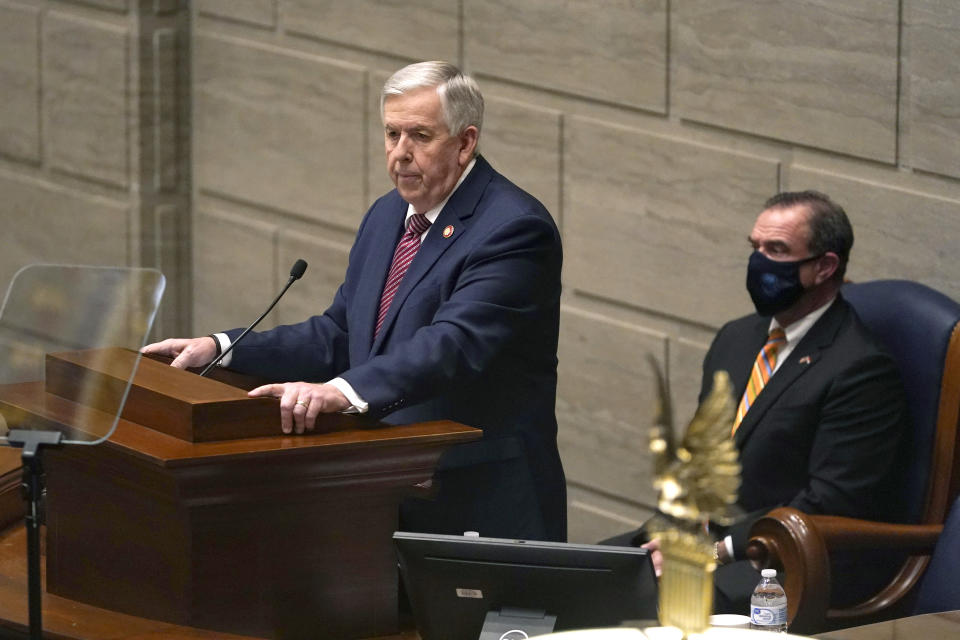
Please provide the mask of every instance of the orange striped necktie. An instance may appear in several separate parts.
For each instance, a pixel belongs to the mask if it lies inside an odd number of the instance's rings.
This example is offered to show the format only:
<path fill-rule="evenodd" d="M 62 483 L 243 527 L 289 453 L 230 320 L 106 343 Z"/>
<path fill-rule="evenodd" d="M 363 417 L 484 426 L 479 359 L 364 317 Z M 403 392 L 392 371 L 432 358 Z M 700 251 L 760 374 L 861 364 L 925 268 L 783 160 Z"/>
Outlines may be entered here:
<path fill-rule="evenodd" d="M 744 417 L 772 375 L 776 366 L 778 350 L 786 343 L 786 337 L 783 329 L 778 327 L 770 331 L 766 342 L 758 354 L 751 370 L 750 377 L 738 408 L 731 432 L 731 436 L 735 434 Z"/>

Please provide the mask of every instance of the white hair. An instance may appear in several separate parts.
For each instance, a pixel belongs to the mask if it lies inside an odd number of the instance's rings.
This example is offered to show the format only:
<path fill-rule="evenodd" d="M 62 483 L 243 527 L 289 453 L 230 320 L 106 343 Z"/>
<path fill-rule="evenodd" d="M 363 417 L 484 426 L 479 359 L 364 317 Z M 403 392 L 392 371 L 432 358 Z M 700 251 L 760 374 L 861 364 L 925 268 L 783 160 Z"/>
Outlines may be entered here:
<path fill-rule="evenodd" d="M 390 96 L 398 96 L 413 90 L 428 87 L 435 87 L 440 98 L 443 117 L 450 133 L 457 136 L 470 126 L 475 126 L 479 132 L 482 126 L 484 103 L 479 87 L 473 78 L 464 74 L 454 65 L 441 61 L 429 61 L 409 65 L 395 72 L 385 83 L 382 89 L 380 99 L 380 113 L 383 120 L 385 100 Z"/>

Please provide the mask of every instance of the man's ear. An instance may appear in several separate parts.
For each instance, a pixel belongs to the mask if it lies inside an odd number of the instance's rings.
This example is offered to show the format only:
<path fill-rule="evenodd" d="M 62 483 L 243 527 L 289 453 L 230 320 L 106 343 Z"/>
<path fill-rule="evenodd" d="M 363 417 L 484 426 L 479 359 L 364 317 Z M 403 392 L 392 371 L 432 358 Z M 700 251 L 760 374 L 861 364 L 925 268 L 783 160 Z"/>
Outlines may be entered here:
<path fill-rule="evenodd" d="M 458 136 L 459 142 L 459 155 L 458 157 L 461 167 L 465 167 L 473 157 L 477 146 L 479 132 L 476 126 L 470 125 L 463 130 Z"/>
<path fill-rule="evenodd" d="M 815 280 L 817 285 L 831 278 L 836 272 L 839 267 L 840 260 L 838 255 L 832 252 L 828 252 L 819 258 L 816 265 Z"/>

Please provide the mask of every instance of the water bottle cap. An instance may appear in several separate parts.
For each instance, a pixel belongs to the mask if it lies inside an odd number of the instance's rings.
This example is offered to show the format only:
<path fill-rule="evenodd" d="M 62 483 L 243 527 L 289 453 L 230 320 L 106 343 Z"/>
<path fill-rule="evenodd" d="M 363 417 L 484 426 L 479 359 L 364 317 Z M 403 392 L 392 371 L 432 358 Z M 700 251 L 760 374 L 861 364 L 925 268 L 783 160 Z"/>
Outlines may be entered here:
<path fill-rule="evenodd" d="M 763 569 L 761 572 L 761 576 L 764 578 L 775 578 L 777 575 L 777 571 L 774 569 Z"/>

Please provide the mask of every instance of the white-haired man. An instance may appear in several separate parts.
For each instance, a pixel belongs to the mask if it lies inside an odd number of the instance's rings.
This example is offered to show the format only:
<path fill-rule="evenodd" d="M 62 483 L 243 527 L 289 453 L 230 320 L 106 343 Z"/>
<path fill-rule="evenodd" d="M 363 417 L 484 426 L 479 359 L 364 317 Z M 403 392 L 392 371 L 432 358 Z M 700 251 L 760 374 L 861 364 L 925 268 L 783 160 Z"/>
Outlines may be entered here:
<path fill-rule="evenodd" d="M 282 431 L 300 433 L 311 430 L 319 413 L 353 410 L 398 424 L 446 418 L 484 429 L 483 440 L 451 448 L 441 459 L 436 476 L 437 500 L 408 500 L 401 509 L 401 526 L 409 530 L 456 533 L 474 529 L 487 536 L 565 540 L 565 483 L 556 443 L 555 400 L 562 250 L 558 230 L 544 205 L 497 173 L 477 152 L 484 101 L 475 82 L 447 62 L 425 62 L 407 66 L 389 77 L 381 94 L 387 170 L 397 188 L 374 202 L 360 225 L 344 280 L 327 312 L 303 322 L 249 335 L 228 355 L 226 367 L 279 381 L 251 391 L 251 395 L 280 397 Z M 168 340 L 145 347 L 145 352 L 174 356 L 174 367 L 200 366 L 209 362 L 241 332 L 234 330 L 210 337 Z"/>

